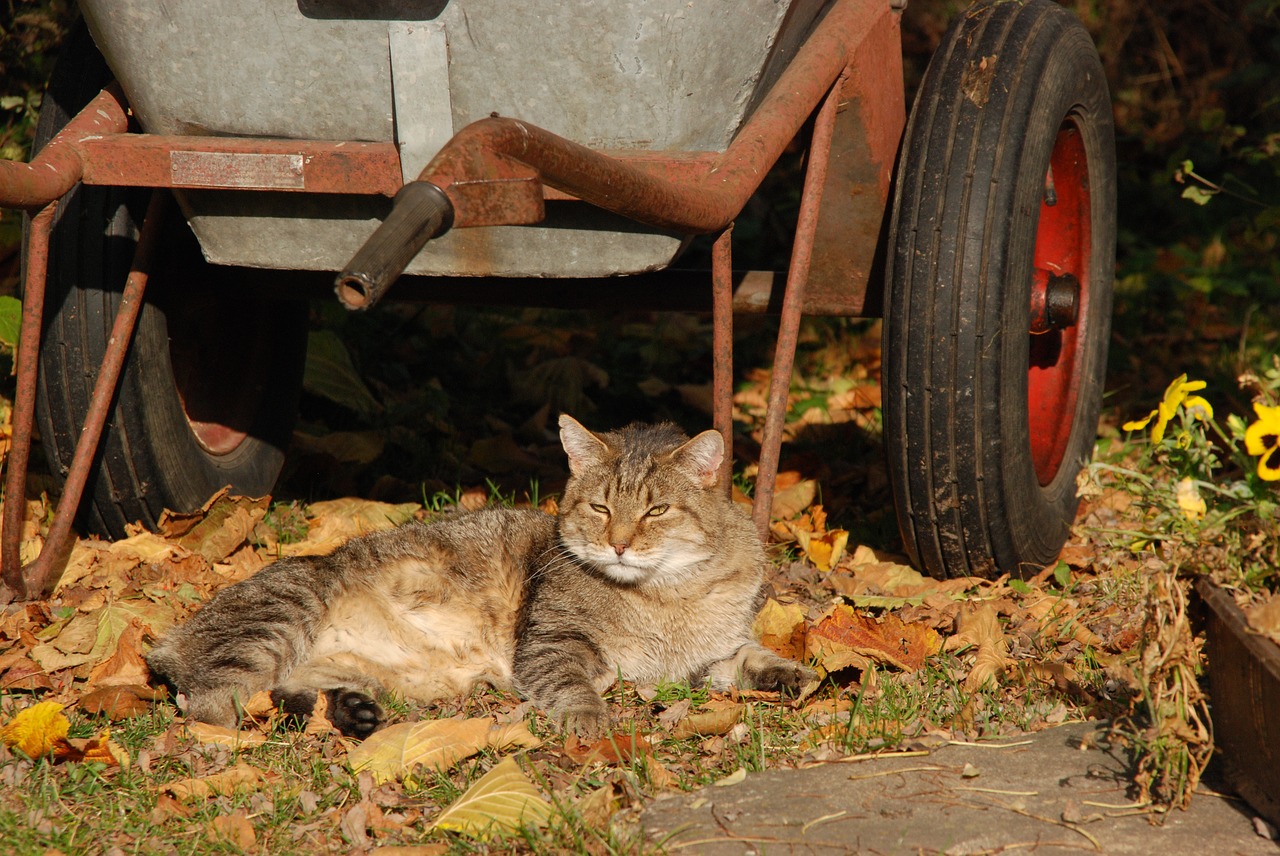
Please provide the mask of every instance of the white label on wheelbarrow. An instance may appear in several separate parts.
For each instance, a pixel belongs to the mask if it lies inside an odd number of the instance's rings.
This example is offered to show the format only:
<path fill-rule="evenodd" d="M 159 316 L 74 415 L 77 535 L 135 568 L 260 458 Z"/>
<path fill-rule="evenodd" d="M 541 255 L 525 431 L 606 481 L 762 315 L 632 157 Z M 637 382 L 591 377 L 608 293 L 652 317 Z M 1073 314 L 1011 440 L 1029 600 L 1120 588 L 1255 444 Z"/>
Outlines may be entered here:
<path fill-rule="evenodd" d="M 173 186 L 269 189 L 300 189 L 304 187 L 304 157 L 300 154 L 274 154 L 173 151 L 171 155 L 171 176 Z"/>

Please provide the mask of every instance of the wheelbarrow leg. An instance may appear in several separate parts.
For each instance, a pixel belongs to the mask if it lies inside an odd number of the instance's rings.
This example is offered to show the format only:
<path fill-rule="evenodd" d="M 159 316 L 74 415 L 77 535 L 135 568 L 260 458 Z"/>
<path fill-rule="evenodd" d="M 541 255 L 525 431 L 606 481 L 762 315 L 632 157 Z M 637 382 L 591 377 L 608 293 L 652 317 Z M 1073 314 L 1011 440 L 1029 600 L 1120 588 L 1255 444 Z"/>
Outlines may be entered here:
<path fill-rule="evenodd" d="M 30 313 L 25 302 L 19 357 L 19 393 L 15 416 L 24 418 L 27 430 L 21 434 L 15 427 L 15 448 L 18 437 L 25 437 L 21 460 L 13 457 L 7 479 L 4 518 L 3 572 L 5 584 L 26 600 L 50 593 L 62 576 L 74 542 L 71 529 L 105 425 L 144 298 L 158 233 L 162 226 L 169 192 L 158 189 L 152 193 L 133 259 L 86 415 L 50 530 L 39 556 L 24 568 L 20 564 L 20 540 L 31 423 L 34 405 L 39 338 L 47 265 L 49 221 L 42 226 L 41 245 L 36 244 L 37 231 L 33 222 L 31 258 L 40 255 L 39 283 L 28 282 L 27 300 L 38 293 L 36 305 Z M 52 205 L 40 213 L 39 218 L 52 209 Z"/>
<path fill-rule="evenodd" d="M 732 496 L 733 429 L 732 420 L 733 350 L 732 235 L 732 223 L 717 236 L 712 249 L 713 308 L 713 425 L 724 437 L 725 455 L 721 465 L 720 476 L 721 483 L 728 496 Z"/>
<path fill-rule="evenodd" d="M 47 267 L 51 228 L 57 205 L 56 200 L 43 207 L 31 220 L 18 351 L 16 357 L 16 386 L 12 430 L 12 442 L 7 461 L 3 514 L 2 545 L 0 549 L 4 585 L 18 597 L 25 597 L 20 554 L 22 527 L 25 514 L 25 488 L 34 419 L 34 408 Z"/>
<path fill-rule="evenodd" d="M 767 538 L 792 372 L 823 187 L 826 176 L 834 126 L 847 69 L 826 95 L 815 121 L 782 308 L 758 468 L 753 509 L 753 520 L 762 539 Z"/>

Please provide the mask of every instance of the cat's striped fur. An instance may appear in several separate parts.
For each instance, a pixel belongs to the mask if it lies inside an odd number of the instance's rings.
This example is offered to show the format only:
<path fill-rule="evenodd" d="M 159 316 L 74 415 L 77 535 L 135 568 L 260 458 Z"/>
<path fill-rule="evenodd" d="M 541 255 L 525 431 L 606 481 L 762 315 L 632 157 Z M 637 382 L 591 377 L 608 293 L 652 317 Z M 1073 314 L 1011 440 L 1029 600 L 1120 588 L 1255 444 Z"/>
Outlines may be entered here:
<path fill-rule="evenodd" d="M 708 430 L 690 440 L 672 425 L 634 426 L 597 436 L 565 415 L 559 424 L 571 471 L 558 518 L 537 511 L 498 508 L 455 514 L 357 538 L 327 556 L 283 559 L 218 594 L 191 619 L 164 638 L 146 658 L 152 670 L 185 695 L 189 718 L 226 725 L 235 722 L 238 702 L 267 689 L 289 710 L 309 713 L 318 691 L 328 693 L 330 718 L 345 732 L 363 737 L 383 721 L 375 695 L 389 690 L 422 700 L 465 694 L 480 682 L 516 689 L 581 734 L 595 734 L 608 725 L 608 710 L 600 694 L 619 677 L 641 683 L 686 679 L 763 688 L 796 689 L 814 673 L 761 647 L 749 636 L 766 565 L 763 549 L 748 517 L 726 498 L 716 479 L 724 451 L 720 434 Z"/>

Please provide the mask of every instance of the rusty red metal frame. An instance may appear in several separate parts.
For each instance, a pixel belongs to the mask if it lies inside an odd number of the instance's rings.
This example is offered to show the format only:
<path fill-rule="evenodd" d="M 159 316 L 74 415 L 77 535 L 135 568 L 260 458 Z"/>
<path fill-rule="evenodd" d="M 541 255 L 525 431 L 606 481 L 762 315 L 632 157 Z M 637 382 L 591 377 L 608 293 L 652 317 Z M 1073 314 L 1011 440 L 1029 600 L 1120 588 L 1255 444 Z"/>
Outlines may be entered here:
<path fill-rule="evenodd" d="M 12 422 L 12 442 L 7 461 L 0 560 L 4 585 L 18 596 L 25 597 L 27 589 L 23 580 L 20 552 L 25 506 L 25 488 L 33 428 L 38 366 L 38 349 L 42 328 L 45 286 L 51 230 L 57 202 L 49 202 L 31 221 L 27 248 L 25 292 L 15 371 L 17 384 Z"/>
<path fill-rule="evenodd" d="M 837 0 L 725 152 L 597 152 L 515 119 L 491 118 L 471 124 L 456 135 L 419 176 L 444 191 L 453 206 L 453 227 L 538 223 L 547 199 L 579 199 L 647 224 L 693 233 L 719 233 L 713 252 L 715 426 L 726 436 L 725 484 L 732 452 L 732 221 L 819 104 L 783 309 L 757 481 L 755 520 L 763 535 L 767 529 L 796 342 L 836 119 L 852 89 L 871 116 L 869 157 L 879 171 L 880 211 L 886 196 L 891 143 L 901 131 L 901 115 L 874 83 L 873 65 L 896 46 L 896 13 L 882 0 Z M 166 136 L 127 133 L 128 113 L 122 93 L 113 86 L 102 92 L 27 165 L 0 161 L 0 205 L 37 211 L 32 227 L 19 362 L 19 394 L 15 409 L 15 443 L 7 471 L 2 557 L 4 585 L 22 597 L 35 597 L 55 586 L 70 543 L 70 530 L 145 289 L 154 226 L 145 226 L 92 402 L 46 548 L 33 566 L 19 568 L 20 535 L 49 235 L 56 201 L 77 183 L 164 188 L 209 188 L 392 196 L 403 185 L 395 144 Z M 159 219 L 154 198 L 146 223 Z"/>
<path fill-rule="evenodd" d="M 816 118 L 805 177 L 775 350 L 775 359 L 771 374 L 769 397 L 759 459 L 753 507 L 753 519 L 762 540 L 767 540 L 782 439 L 805 291 L 831 148 L 832 134 L 841 97 L 842 83 L 837 83 L 826 96 Z"/>
<path fill-rule="evenodd" d="M 50 593 L 60 579 L 74 542 L 71 527 L 83 494 L 143 302 L 158 233 L 162 230 L 168 193 L 153 192 L 140 233 L 131 267 L 108 340 L 108 347 L 96 379 L 83 429 L 77 440 L 72 460 L 44 546 L 38 558 L 24 567 L 9 560 L 16 557 L 20 546 L 10 546 L 10 522 L 16 520 L 20 531 L 25 489 L 14 490 L 7 484 L 4 513 L 5 584 L 26 600 Z M 20 477 L 25 483 L 25 462 L 30 443 L 30 430 L 26 434 L 21 476 L 9 475 L 13 481 Z M 33 347 L 29 363 L 34 363 L 39 358 Z M 31 382 L 35 379 L 35 369 L 30 369 Z M 38 336 L 39 328 L 37 320 L 33 325 Z M 31 404 L 26 402 L 24 411 L 32 409 Z M 49 230 L 45 227 L 46 250 Z"/>

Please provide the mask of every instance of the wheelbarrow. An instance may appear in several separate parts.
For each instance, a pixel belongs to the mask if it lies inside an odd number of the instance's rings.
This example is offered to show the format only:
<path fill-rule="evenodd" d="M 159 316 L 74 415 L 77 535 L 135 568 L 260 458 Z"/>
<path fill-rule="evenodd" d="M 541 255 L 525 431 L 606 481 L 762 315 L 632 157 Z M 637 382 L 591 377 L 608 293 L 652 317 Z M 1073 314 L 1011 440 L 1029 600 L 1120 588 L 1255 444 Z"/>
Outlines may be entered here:
<path fill-rule="evenodd" d="M 898 0 L 748 0 L 733 7 L 695 0 L 531 0 L 516 9 L 482 0 L 227 0 L 201 4 L 81 0 L 81 17 L 50 82 L 31 164 L 0 163 L 0 205 L 32 211 L 24 254 L 24 296 L 12 449 L 6 476 L 2 558 L 7 597 L 38 597 L 54 589 L 70 549 L 73 519 L 113 536 L 134 520 L 151 525 L 163 509 L 191 510 L 224 485 L 253 496 L 269 492 L 279 472 L 301 382 L 306 322 L 296 300 L 333 290 L 348 309 L 370 310 L 390 288 L 442 300 L 611 306 L 630 299 L 713 311 L 714 424 L 730 441 L 734 312 L 781 312 L 753 513 L 762 534 L 769 520 L 800 315 L 884 316 L 884 438 L 900 527 L 911 559 L 934 576 L 1025 574 L 1055 559 L 1076 511 L 1076 478 L 1095 441 L 1110 320 L 1115 232 L 1113 131 L 1103 71 L 1088 35 L 1071 14 L 1048 0 L 983 0 L 956 18 L 929 67 L 907 122 L 904 106 Z M 808 140 L 801 204 L 787 273 L 733 269 L 733 220 L 794 139 Z M 41 556 L 23 567 L 19 541 L 34 420 L 62 492 Z M 678 260 L 691 235 L 714 235 L 711 274 L 679 270 Z"/>

